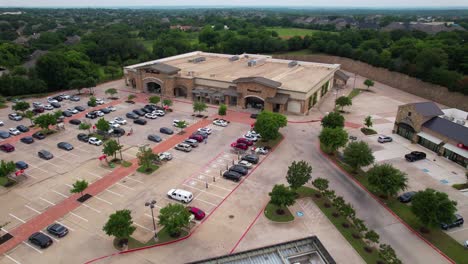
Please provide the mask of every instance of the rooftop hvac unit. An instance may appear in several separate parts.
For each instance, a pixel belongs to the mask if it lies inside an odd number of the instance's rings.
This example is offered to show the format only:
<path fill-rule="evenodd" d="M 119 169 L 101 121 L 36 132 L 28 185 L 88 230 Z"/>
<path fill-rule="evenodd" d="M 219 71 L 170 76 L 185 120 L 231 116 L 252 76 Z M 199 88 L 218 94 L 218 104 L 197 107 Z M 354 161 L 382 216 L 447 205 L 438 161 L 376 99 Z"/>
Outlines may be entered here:
<path fill-rule="evenodd" d="M 288 63 L 288 67 L 292 67 L 291 68 L 296 66 L 297 64 L 298 66 L 298 62 L 296 61 L 292 61 Z"/>
<path fill-rule="evenodd" d="M 205 57 L 199 57 L 195 58 L 188 61 L 194 63 L 199 63 L 207 60 L 206 59 Z"/>
<path fill-rule="evenodd" d="M 256 61 L 254 60 L 249 60 L 248 63 L 248 67 L 252 67 L 256 65 Z"/>
<path fill-rule="evenodd" d="M 233 56 L 229 58 L 229 62 L 230 61 L 233 62 L 231 61 L 236 61 L 240 59 L 239 56 L 235 55 L 237 56 Z"/>
<path fill-rule="evenodd" d="M 458 125 L 463 125 L 464 126 L 465 125 L 465 121 L 457 119 L 456 121 L 455 119 L 455 123 L 460 124 Z"/>

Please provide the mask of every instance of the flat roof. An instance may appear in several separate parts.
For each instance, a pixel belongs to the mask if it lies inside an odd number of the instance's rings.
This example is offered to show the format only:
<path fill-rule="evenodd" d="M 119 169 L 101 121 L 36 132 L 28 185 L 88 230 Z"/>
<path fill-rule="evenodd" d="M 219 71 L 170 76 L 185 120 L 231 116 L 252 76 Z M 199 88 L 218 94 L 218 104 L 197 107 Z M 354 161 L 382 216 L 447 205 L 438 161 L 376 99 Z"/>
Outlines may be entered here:
<path fill-rule="evenodd" d="M 163 62 L 168 65 L 182 69 L 179 73 L 181 77 L 192 78 L 198 78 L 230 82 L 240 78 L 253 77 L 261 77 L 281 83 L 280 89 L 301 92 L 308 92 L 313 87 L 319 84 L 341 67 L 339 64 L 328 64 L 298 61 L 296 65 L 291 67 L 289 64 L 291 60 L 272 59 L 271 56 L 248 54 L 237 55 L 240 59 L 233 61 L 228 59 L 236 55 L 209 53 L 197 51 L 162 59 L 138 64 L 125 67 L 126 70 Z M 257 60 L 257 65 L 249 67 L 247 62 L 251 60 Z M 196 63 L 190 61 L 204 56 L 204 60 Z"/>

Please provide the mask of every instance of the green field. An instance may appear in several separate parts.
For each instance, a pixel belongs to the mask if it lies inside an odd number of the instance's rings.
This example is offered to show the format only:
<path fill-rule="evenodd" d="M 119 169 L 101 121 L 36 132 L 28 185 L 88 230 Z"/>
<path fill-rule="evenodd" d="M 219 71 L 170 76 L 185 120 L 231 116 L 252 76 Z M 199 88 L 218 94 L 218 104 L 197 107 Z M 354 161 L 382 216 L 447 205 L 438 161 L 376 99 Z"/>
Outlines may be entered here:
<path fill-rule="evenodd" d="M 320 30 L 316 30 L 299 28 L 295 28 L 271 27 L 267 27 L 267 31 L 268 30 L 276 31 L 280 37 L 284 37 L 301 36 L 312 35 L 315 33 L 320 32 Z"/>

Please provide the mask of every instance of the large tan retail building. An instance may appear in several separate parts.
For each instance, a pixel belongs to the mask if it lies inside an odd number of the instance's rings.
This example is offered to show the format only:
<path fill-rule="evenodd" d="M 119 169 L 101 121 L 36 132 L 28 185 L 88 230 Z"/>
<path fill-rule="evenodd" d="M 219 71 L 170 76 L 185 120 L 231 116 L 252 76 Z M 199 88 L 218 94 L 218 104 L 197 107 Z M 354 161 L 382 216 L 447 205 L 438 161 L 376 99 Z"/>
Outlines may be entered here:
<path fill-rule="evenodd" d="M 305 114 L 334 86 L 344 85 L 348 77 L 339 71 L 340 65 L 274 59 L 269 56 L 248 54 L 234 55 L 208 53 L 197 51 L 175 56 L 124 67 L 124 73 L 127 85 L 143 92 L 159 94 L 165 97 L 182 97 L 194 100 L 199 100 L 212 104 L 218 104 L 222 103 L 243 108 L 255 108 L 278 112 Z"/>

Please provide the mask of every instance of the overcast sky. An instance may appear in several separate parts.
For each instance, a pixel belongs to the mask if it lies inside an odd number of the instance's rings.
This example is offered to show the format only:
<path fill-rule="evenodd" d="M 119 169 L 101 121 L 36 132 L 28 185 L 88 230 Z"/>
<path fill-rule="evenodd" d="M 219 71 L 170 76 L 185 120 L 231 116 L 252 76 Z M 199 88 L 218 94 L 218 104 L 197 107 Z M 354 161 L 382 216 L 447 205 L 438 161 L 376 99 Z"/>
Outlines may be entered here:
<path fill-rule="evenodd" d="M 395 8 L 406 7 L 468 7 L 468 0 L 376 0 L 333 0 L 335 1 L 325 0 L 258 0 L 254 1 L 250 0 L 231 0 L 227 1 L 211 0 L 119 0 L 83 0 L 77 1 L 55 0 L 0 0 L 0 7 L 93 7 L 142 6 L 201 6 L 205 5 L 213 6 L 217 6 L 221 5 L 226 6 L 299 6 L 322 7 L 391 7 Z"/>

